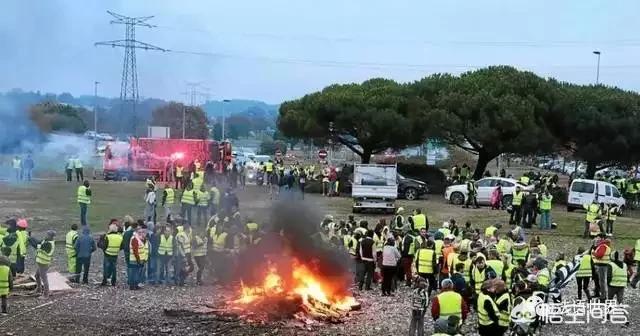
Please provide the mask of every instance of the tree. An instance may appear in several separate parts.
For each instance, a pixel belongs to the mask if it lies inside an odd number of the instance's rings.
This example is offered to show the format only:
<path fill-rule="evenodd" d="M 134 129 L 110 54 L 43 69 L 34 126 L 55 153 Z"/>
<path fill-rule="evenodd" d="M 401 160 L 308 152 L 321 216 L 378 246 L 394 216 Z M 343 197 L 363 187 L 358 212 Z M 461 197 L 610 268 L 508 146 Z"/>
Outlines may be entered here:
<path fill-rule="evenodd" d="M 182 138 L 183 122 L 183 109 L 185 118 L 185 137 L 189 139 L 205 139 L 209 137 L 209 133 L 207 119 L 203 111 L 200 107 L 186 106 L 181 103 L 171 102 L 169 104 L 155 108 L 152 112 L 151 123 L 152 126 L 159 126 L 170 127 L 170 138 Z"/>
<path fill-rule="evenodd" d="M 280 140 L 286 143 L 292 150 L 294 146 L 296 146 L 300 141 L 300 139 L 288 137 L 283 134 L 280 130 L 276 130 L 273 136 L 274 141 L 275 140 Z"/>
<path fill-rule="evenodd" d="M 582 86 L 565 83 L 552 82 L 558 89 L 560 113 L 554 113 L 547 118 L 548 126 L 552 131 L 564 148 L 569 149 L 575 158 L 586 161 L 587 165 L 586 174 L 588 178 L 593 178 L 597 170 L 621 164 L 628 165 L 636 163 L 640 158 L 640 135 L 637 130 L 640 129 L 640 96 L 633 92 L 624 91 L 620 89 L 602 86 Z"/>
<path fill-rule="evenodd" d="M 87 110 L 83 108 L 78 108 L 67 104 L 63 104 L 52 102 L 46 102 L 30 106 L 28 112 L 30 118 L 39 129 L 45 133 L 56 132 L 62 132 L 81 133 L 86 131 L 89 118 L 92 123 L 93 118 Z"/>
<path fill-rule="evenodd" d="M 502 153 L 530 154 L 552 150 L 553 139 L 545 126 L 543 119 L 553 103 L 553 87 L 543 79 L 530 72 L 523 72 L 507 66 L 496 66 L 465 73 L 458 77 L 437 74 L 412 84 L 413 92 L 417 97 L 415 103 L 422 112 L 431 131 L 443 140 L 479 156 L 473 176 L 476 180 L 481 178 L 489 162 Z"/>
<path fill-rule="evenodd" d="M 283 155 L 286 154 L 287 150 L 287 144 L 284 142 L 279 140 L 265 139 L 265 140 L 261 142 L 259 152 L 260 155 L 275 155 L 276 151 L 280 150 Z"/>
<path fill-rule="evenodd" d="M 360 156 L 363 163 L 368 163 L 372 154 L 379 153 L 389 148 L 398 149 L 421 143 L 425 137 L 416 110 L 411 110 L 408 104 L 406 87 L 391 80 L 381 79 L 372 79 L 360 84 L 332 85 L 318 92 L 307 95 L 297 100 L 281 104 L 278 122 L 278 127 L 284 136 L 294 138 L 310 138 L 332 140 L 345 146 Z"/>

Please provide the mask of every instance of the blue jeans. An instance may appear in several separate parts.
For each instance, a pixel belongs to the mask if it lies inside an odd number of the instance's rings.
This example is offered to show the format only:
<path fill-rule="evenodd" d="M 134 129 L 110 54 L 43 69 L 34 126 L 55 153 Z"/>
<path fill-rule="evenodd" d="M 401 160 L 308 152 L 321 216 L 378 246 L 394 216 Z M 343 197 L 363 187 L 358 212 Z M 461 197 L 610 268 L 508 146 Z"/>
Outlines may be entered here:
<path fill-rule="evenodd" d="M 540 219 L 540 223 L 539 225 L 540 229 L 550 229 L 551 227 L 551 223 L 550 210 L 541 210 Z"/>
<path fill-rule="evenodd" d="M 127 264 L 128 278 L 128 282 L 130 289 L 134 288 L 134 287 L 138 286 L 139 282 L 140 271 L 142 268 L 143 270 L 142 265 L 138 265 L 136 262 L 128 262 Z"/>
<path fill-rule="evenodd" d="M 149 259 L 147 265 L 147 282 L 154 284 L 157 282 L 157 270 L 158 256 L 155 256 L 150 254 Z"/>
<path fill-rule="evenodd" d="M 186 220 L 191 226 L 192 222 L 192 210 L 193 206 L 189 204 L 183 203 L 182 204 L 181 215 L 185 221 Z"/>
<path fill-rule="evenodd" d="M 117 272 L 117 256 L 112 256 L 104 255 L 103 264 L 103 280 L 101 284 L 106 285 L 109 278 L 111 279 L 111 286 L 115 286 L 116 282 Z M 129 271 L 127 267 L 127 274 L 129 277 Z"/>
<path fill-rule="evenodd" d="M 82 227 L 87 225 L 87 204 L 83 203 L 79 203 L 80 209 L 80 219 Z"/>
<path fill-rule="evenodd" d="M 172 256 L 164 255 L 159 255 L 158 258 L 159 269 L 157 273 L 156 272 L 158 283 L 161 283 L 165 281 L 165 279 L 166 279 L 168 283 L 169 276 L 170 278 L 169 271 L 169 263 L 171 262 Z"/>

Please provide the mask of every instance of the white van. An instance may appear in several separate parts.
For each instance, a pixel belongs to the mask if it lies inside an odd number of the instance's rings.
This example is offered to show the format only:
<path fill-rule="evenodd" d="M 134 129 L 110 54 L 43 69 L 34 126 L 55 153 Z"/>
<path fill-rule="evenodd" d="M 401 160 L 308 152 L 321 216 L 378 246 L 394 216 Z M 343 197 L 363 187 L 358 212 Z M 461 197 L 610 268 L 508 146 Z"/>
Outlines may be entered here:
<path fill-rule="evenodd" d="M 614 203 L 620 207 L 620 212 L 622 213 L 626 206 L 626 201 L 618 189 L 613 184 L 603 181 L 584 179 L 575 179 L 570 185 L 567 203 L 567 211 L 572 211 L 576 209 L 583 209 L 583 205 L 591 203 L 594 199 L 599 203 L 609 204 Z"/>

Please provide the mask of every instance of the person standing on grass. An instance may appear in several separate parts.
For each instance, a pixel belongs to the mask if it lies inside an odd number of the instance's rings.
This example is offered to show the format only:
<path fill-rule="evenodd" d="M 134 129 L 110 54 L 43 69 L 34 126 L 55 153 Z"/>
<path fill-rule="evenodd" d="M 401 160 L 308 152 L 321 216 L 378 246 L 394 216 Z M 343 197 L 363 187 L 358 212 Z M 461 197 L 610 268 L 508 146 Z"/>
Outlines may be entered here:
<path fill-rule="evenodd" d="M 108 234 L 104 237 L 104 242 L 103 278 L 101 285 L 106 287 L 108 278 L 111 280 L 111 286 L 115 286 L 117 279 L 117 264 L 118 256 L 123 244 L 123 237 L 118 231 L 118 227 L 114 224 L 110 224 Z"/>
<path fill-rule="evenodd" d="M 7 303 L 7 299 L 10 293 L 13 288 L 13 277 L 11 273 L 11 263 L 8 257 L 11 253 L 11 249 L 7 247 L 2 247 L 0 250 L 0 309 L 1 307 L 0 313 L 6 316 L 8 313 Z"/>
<path fill-rule="evenodd" d="M 611 300 L 615 298 L 618 305 L 623 303 L 624 290 L 627 285 L 627 265 L 622 262 L 619 257 L 619 253 L 616 251 L 611 254 L 611 260 L 609 264 L 609 270 L 607 278 L 608 290 L 608 300 Z"/>
<path fill-rule="evenodd" d="M 77 156 L 76 157 L 74 160 L 74 166 L 77 182 L 83 181 L 84 180 L 83 169 L 83 164 L 81 159 Z"/>
<path fill-rule="evenodd" d="M 415 282 L 414 289 L 411 295 L 411 305 L 412 313 L 409 331 L 409 336 L 424 336 L 424 318 L 428 304 L 428 300 L 426 292 L 426 283 L 424 279 L 418 277 Z"/>
<path fill-rule="evenodd" d="M 388 237 L 382 251 L 382 295 L 387 296 L 391 295 L 392 286 L 393 280 L 397 271 L 397 266 L 401 258 L 401 254 L 395 246 L 395 239 L 392 237 Z"/>
<path fill-rule="evenodd" d="M 37 292 L 41 292 L 47 298 L 49 294 L 49 285 L 47 272 L 52 261 L 55 249 L 54 239 L 56 231 L 50 230 L 47 232 L 44 240 L 40 241 L 30 236 L 30 244 L 36 248 L 36 260 L 37 270 L 35 275 L 37 286 Z"/>
<path fill-rule="evenodd" d="M 163 192 L 162 200 L 161 204 L 164 209 L 164 219 L 165 221 L 169 220 L 169 216 L 171 215 L 172 211 L 173 204 L 175 203 L 175 191 L 167 182 L 164 187 Z"/>
<path fill-rule="evenodd" d="M 539 203 L 539 207 L 541 212 L 539 228 L 542 230 L 551 229 L 551 212 L 553 196 L 548 192 L 550 191 L 546 190 L 542 195 Z"/>
<path fill-rule="evenodd" d="M 65 167 L 66 179 L 67 182 L 72 182 L 73 180 L 73 176 L 74 162 L 73 158 L 69 157 L 66 161 Z"/>
<path fill-rule="evenodd" d="M 87 226 L 87 219 L 88 207 L 91 203 L 92 194 L 92 190 L 90 188 L 90 184 L 88 180 L 84 180 L 83 184 L 77 188 L 77 202 L 80 208 L 80 220 L 82 226 Z"/>
<path fill-rule="evenodd" d="M 74 282 L 79 284 L 80 280 L 80 273 L 83 273 L 82 284 L 88 284 L 88 276 L 90 265 L 92 253 L 96 250 L 96 245 L 88 226 L 83 227 L 82 234 L 78 238 L 75 243 L 74 247 L 76 251 L 77 256 L 76 260 L 75 275 Z"/>
<path fill-rule="evenodd" d="M 154 186 L 151 185 L 147 187 L 145 198 L 145 204 L 144 215 L 145 221 L 153 221 L 155 224 L 156 218 L 156 194 Z"/>
<path fill-rule="evenodd" d="M 14 175 L 17 183 L 18 182 L 21 180 L 22 174 L 22 161 L 20 157 L 16 155 L 13 160 L 12 162 L 12 166 L 14 171 Z"/>

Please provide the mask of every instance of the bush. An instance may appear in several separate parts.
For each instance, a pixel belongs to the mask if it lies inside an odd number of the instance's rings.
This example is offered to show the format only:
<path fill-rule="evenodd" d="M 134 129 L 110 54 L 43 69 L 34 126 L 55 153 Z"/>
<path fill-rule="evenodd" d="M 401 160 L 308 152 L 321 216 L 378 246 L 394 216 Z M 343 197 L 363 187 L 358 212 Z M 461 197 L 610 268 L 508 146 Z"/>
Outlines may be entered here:
<path fill-rule="evenodd" d="M 398 172 L 403 176 L 425 182 L 428 186 L 431 194 L 443 194 L 447 186 L 445 174 L 438 168 L 433 166 L 428 166 L 421 163 L 410 163 L 400 162 L 398 165 Z"/>

